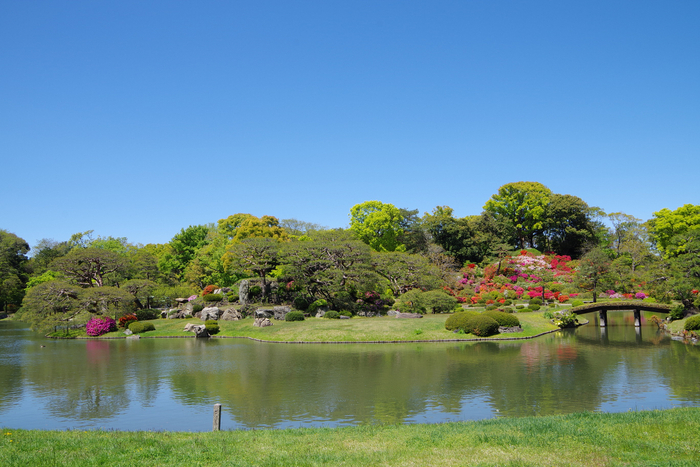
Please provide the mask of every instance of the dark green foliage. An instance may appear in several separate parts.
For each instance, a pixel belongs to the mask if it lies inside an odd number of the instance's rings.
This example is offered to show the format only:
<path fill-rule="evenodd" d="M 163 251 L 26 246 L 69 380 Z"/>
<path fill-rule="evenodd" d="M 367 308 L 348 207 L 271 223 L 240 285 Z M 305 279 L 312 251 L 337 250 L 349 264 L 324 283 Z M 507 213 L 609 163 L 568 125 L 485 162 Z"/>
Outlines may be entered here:
<path fill-rule="evenodd" d="M 480 315 L 475 311 L 461 311 L 454 314 L 447 318 L 445 324 L 445 328 L 450 331 L 454 331 L 460 329 L 464 329 L 466 322 L 472 317 Z"/>
<path fill-rule="evenodd" d="M 323 317 L 325 318 L 332 319 L 338 319 L 340 318 L 340 314 L 337 311 L 331 310 L 327 312 L 326 312 Z"/>
<path fill-rule="evenodd" d="M 200 302 L 193 302 L 192 305 L 192 313 L 196 313 L 202 311 L 204 307 L 204 305 Z"/>
<path fill-rule="evenodd" d="M 489 305 L 484 309 L 489 310 L 496 310 L 497 308 L 497 306 L 493 304 L 491 305 Z"/>
<path fill-rule="evenodd" d="M 425 293 L 418 289 L 411 289 L 398 298 L 395 303 L 395 308 L 401 312 L 426 314 L 426 306 Z"/>
<path fill-rule="evenodd" d="M 138 310 L 134 313 L 138 320 L 140 321 L 144 321 L 156 319 L 159 317 L 159 313 L 157 310 L 149 309 L 141 309 L 143 310 Z"/>
<path fill-rule="evenodd" d="M 235 302 L 237 302 L 239 299 L 239 295 L 235 292 L 230 292 L 226 294 L 228 301 L 232 303 Z"/>
<path fill-rule="evenodd" d="M 305 319 L 302 311 L 291 311 L 285 315 L 285 321 L 302 321 Z"/>
<path fill-rule="evenodd" d="M 137 334 L 149 331 L 155 330 L 155 326 L 152 323 L 136 321 L 137 322 L 133 322 L 129 325 L 129 329 L 132 333 Z"/>
<path fill-rule="evenodd" d="M 671 309 L 669 315 L 670 316 L 672 320 L 677 320 L 682 319 L 684 315 L 685 307 L 681 304 L 676 304 L 671 307 Z"/>
<path fill-rule="evenodd" d="M 528 306 L 529 311 L 538 311 L 541 307 L 540 305 L 536 304 L 532 304 Z"/>
<path fill-rule="evenodd" d="M 542 305 L 543 302 L 542 301 L 540 298 L 534 298 L 529 301 L 530 306 L 531 305 Z"/>
<path fill-rule="evenodd" d="M 691 331 L 700 330 L 700 315 L 696 315 L 687 319 L 684 325 L 684 329 L 687 331 Z"/>
<path fill-rule="evenodd" d="M 208 320 L 206 321 L 205 322 L 205 328 L 208 332 L 210 335 L 214 335 L 220 332 L 219 323 L 215 320 Z"/>
<path fill-rule="evenodd" d="M 221 294 L 207 294 L 202 297 L 202 299 L 206 302 L 217 302 L 223 300 L 223 295 Z"/>
<path fill-rule="evenodd" d="M 339 312 L 339 315 L 343 316 L 352 317 L 352 312 L 345 310 Z"/>
<path fill-rule="evenodd" d="M 516 310 L 520 310 L 524 308 L 525 308 L 525 306 L 521 304 L 519 304 L 515 306 Z"/>
<path fill-rule="evenodd" d="M 483 314 L 479 314 L 468 319 L 464 327 L 464 331 L 480 337 L 484 337 L 497 334 L 499 326 L 498 322 L 492 318 Z"/>
<path fill-rule="evenodd" d="M 309 309 L 309 303 L 304 297 L 298 296 L 294 299 L 293 303 L 293 307 L 298 310 L 305 311 Z"/>
<path fill-rule="evenodd" d="M 252 297 L 256 297 L 262 294 L 262 290 L 261 286 L 256 285 L 249 287 L 249 295 Z"/>
<path fill-rule="evenodd" d="M 511 314 L 503 312 L 497 311 L 486 311 L 482 314 L 492 318 L 498 322 L 499 326 L 507 327 L 511 327 L 520 326 L 520 323 L 517 317 Z"/>
<path fill-rule="evenodd" d="M 503 304 L 503 305 L 508 306 L 512 305 L 512 300 L 508 299 L 506 299 L 504 303 Z"/>

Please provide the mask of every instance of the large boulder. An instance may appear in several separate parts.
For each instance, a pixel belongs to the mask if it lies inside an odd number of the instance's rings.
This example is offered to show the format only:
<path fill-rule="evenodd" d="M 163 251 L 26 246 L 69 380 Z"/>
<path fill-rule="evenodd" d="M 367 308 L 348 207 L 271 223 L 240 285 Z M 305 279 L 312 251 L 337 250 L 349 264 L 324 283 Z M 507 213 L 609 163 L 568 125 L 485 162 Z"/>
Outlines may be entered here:
<path fill-rule="evenodd" d="M 200 318 L 202 321 L 213 320 L 218 320 L 221 315 L 221 310 L 217 307 L 205 307 L 200 313 Z"/>
<path fill-rule="evenodd" d="M 171 310 L 168 315 L 168 319 L 181 319 L 185 317 L 185 313 L 183 311 Z"/>
<path fill-rule="evenodd" d="M 234 321 L 241 320 L 243 317 L 240 311 L 239 311 L 235 309 L 226 309 L 222 314 L 220 318 L 221 321 Z"/>
<path fill-rule="evenodd" d="M 210 336 L 207 330 L 205 325 L 199 325 L 192 323 L 187 323 L 184 328 L 184 332 L 195 332 L 195 337 L 200 338 L 208 337 Z"/>
<path fill-rule="evenodd" d="M 271 326 L 274 324 L 267 318 L 255 318 L 254 322 L 254 326 L 257 327 L 264 327 Z"/>
<path fill-rule="evenodd" d="M 319 308 L 315 316 L 317 318 L 322 318 L 325 314 L 327 310 Z"/>
<path fill-rule="evenodd" d="M 394 316 L 397 318 L 402 319 L 419 318 L 423 318 L 423 315 L 418 313 L 399 313 Z"/>
<path fill-rule="evenodd" d="M 274 319 L 279 320 L 284 320 L 287 313 L 291 312 L 291 307 L 289 306 L 275 306 L 273 309 Z"/>
<path fill-rule="evenodd" d="M 262 318 L 273 318 L 274 316 L 274 309 L 270 308 L 259 308 L 255 310 L 254 315 L 255 319 Z"/>
<path fill-rule="evenodd" d="M 399 314 L 400 312 L 396 310 L 390 310 L 387 312 L 387 316 L 395 316 Z"/>
<path fill-rule="evenodd" d="M 179 304 L 184 304 L 188 302 L 190 300 L 187 298 L 175 298 L 175 302 L 177 302 Z"/>

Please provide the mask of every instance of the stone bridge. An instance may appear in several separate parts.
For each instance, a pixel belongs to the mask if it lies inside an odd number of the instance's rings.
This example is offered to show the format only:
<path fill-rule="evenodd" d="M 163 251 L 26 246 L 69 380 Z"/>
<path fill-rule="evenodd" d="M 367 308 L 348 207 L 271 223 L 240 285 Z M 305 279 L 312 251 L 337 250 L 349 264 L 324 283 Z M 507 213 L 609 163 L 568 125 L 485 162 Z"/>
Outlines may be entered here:
<path fill-rule="evenodd" d="M 640 311 L 648 311 L 666 313 L 670 312 L 671 305 L 638 301 L 617 301 L 615 302 L 606 302 L 592 303 L 572 308 L 571 311 L 576 314 L 582 314 L 599 311 L 599 319 L 601 328 L 607 326 L 607 311 L 634 311 L 635 326 L 638 327 L 641 325 L 640 318 L 641 318 Z"/>

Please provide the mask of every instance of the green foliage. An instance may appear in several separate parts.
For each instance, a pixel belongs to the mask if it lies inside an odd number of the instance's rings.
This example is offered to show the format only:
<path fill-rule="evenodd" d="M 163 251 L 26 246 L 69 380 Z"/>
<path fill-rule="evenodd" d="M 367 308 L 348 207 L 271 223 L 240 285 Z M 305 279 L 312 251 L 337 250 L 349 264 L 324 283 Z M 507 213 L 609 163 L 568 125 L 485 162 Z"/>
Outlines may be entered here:
<path fill-rule="evenodd" d="M 546 319 L 553 319 L 554 317 L 554 313 L 551 311 L 548 310 L 543 313 L 543 317 Z"/>
<path fill-rule="evenodd" d="M 324 314 L 323 318 L 332 319 L 339 319 L 340 317 L 340 313 L 337 313 L 339 312 L 333 310 L 329 310 Z"/>
<path fill-rule="evenodd" d="M 528 306 L 529 311 L 538 311 L 541 307 L 541 306 L 536 304 L 532 304 Z"/>
<path fill-rule="evenodd" d="M 205 323 L 205 328 L 210 335 L 214 335 L 220 332 L 220 330 L 219 323 L 215 320 L 206 320 Z"/>
<path fill-rule="evenodd" d="M 252 297 L 257 297 L 261 295 L 263 290 L 261 286 L 255 285 L 254 285 L 249 288 L 249 295 Z"/>
<path fill-rule="evenodd" d="M 571 301 L 572 308 L 584 305 L 584 304 L 583 300 L 576 299 Z"/>
<path fill-rule="evenodd" d="M 525 306 L 521 304 L 519 304 L 515 306 L 516 310 L 521 310 L 526 307 Z"/>
<path fill-rule="evenodd" d="M 192 301 L 192 314 L 197 313 L 203 310 L 204 309 L 204 305 L 200 299 L 195 299 L 197 300 Z"/>
<path fill-rule="evenodd" d="M 372 266 L 376 273 L 388 281 L 388 284 L 395 297 L 413 288 L 430 289 L 437 288 L 440 284 L 439 276 L 434 265 L 432 265 L 428 259 L 423 256 L 401 252 L 386 252 L 382 253 L 372 252 L 371 257 Z"/>
<path fill-rule="evenodd" d="M 299 296 L 297 296 L 293 301 L 293 307 L 298 310 L 305 311 L 309 309 L 309 304 L 307 299 L 303 297 Z"/>
<path fill-rule="evenodd" d="M 518 318 L 511 314 L 498 311 L 485 311 L 482 315 L 488 316 L 494 319 L 500 326 L 507 327 L 511 327 L 520 326 L 520 322 Z"/>
<path fill-rule="evenodd" d="M 301 321 L 305 320 L 303 312 L 299 311 L 291 311 L 285 315 L 285 321 Z"/>
<path fill-rule="evenodd" d="M 119 254 L 109 250 L 96 248 L 75 248 L 66 255 L 53 261 L 49 267 L 62 273 L 67 277 L 74 281 L 81 287 L 101 287 L 107 285 L 107 280 L 116 274 L 120 274 L 126 271 L 127 265 L 127 261 L 125 257 Z"/>
<path fill-rule="evenodd" d="M 653 218 L 647 223 L 649 224 L 651 237 L 657 249 L 663 253 L 666 257 L 670 257 L 686 251 L 686 246 L 683 242 L 673 241 L 674 237 L 682 236 L 689 231 L 700 229 L 700 205 L 686 204 L 673 211 L 665 208 L 657 212 L 653 213 Z"/>
<path fill-rule="evenodd" d="M 578 322 L 577 316 L 574 312 L 568 311 L 560 311 L 554 313 L 554 324 L 561 328 L 565 328 L 574 327 Z"/>
<path fill-rule="evenodd" d="M 352 312 L 351 312 L 347 310 L 338 311 L 341 316 L 353 317 Z"/>
<path fill-rule="evenodd" d="M 328 303 L 327 300 L 323 299 L 319 299 L 315 301 L 311 304 L 307 308 L 310 314 L 315 314 L 318 309 L 319 308 L 324 307 L 328 307 Z"/>
<path fill-rule="evenodd" d="M 433 290 L 422 293 L 422 299 L 426 307 L 432 309 L 432 313 L 446 313 L 452 311 L 458 303 L 457 299 L 441 290 Z"/>
<path fill-rule="evenodd" d="M 672 320 L 678 320 L 683 318 L 684 316 L 685 308 L 683 304 L 674 304 L 671 308 L 669 314 Z"/>
<path fill-rule="evenodd" d="M 141 310 L 136 310 L 134 314 L 139 321 L 144 321 L 157 319 L 159 317 L 159 313 L 157 310 L 149 309 L 139 309 Z"/>
<path fill-rule="evenodd" d="M 465 324 L 464 331 L 480 337 L 486 337 L 491 335 L 498 334 L 498 330 L 499 326 L 498 322 L 489 316 L 481 314 L 469 318 Z"/>
<path fill-rule="evenodd" d="M 395 303 L 395 309 L 407 313 L 417 313 L 426 314 L 426 300 L 423 292 L 417 289 L 412 289 L 400 296 Z"/>
<path fill-rule="evenodd" d="M 607 253 L 601 247 L 596 247 L 585 254 L 580 260 L 577 275 L 577 280 L 579 286 L 592 291 L 593 301 L 595 302 L 597 298 L 597 291 L 609 282 L 610 278 L 610 270 L 611 262 Z"/>
<path fill-rule="evenodd" d="M 182 278 L 185 269 L 195 257 L 199 249 L 209 243 L 209 228 L 200 224 L 199 226 L 190 226 L 186 229 L 183 229 L 171 239 L 166 250 L 159 259 L 158 266 L 160 270 L 166 274 L 173 273 L 177 278 Z"/>
<path fill-rule="evenodd" d="M 403 233 L 400 226 L 403 219 L 398 208 L 391 204 L 387 204 L 377 201 L 368 201 L 352 207 L 350 213 L 350 229 L 355 232 L 358 238 L 371 247 L 374 251 L 382 252 L 405 251 L 405 245 L 398 243 L 398 236 Z"/>
<path fill-rule="evenodd" d="M 688 318 L 684 324 L 684 329 L 687 331 L 691 331 L 700 330 L 700 315 L 695 315 L 693 316 Z"/>
<path fill-rule="evenodd" d="M 200 298 L 206 302 L 217 302 L 223 300 L 223 294 L 212 294 L 214 293 L 206 295 Z"/>
<path fill-rule="evenodd" d="M 542 305 L 542 299 L 538 298 L 534 298 L 530 300 L 529 301 L 529 305 Z"/>
<path fill-rule="evenodd" d="M 235 292 L 231 291 L 233 292 L 228 292 L 226 295 L 228 301 L 231 303 L 237 302 L 239 299 L 239 295 Z"/>
<path fill-rule="evenodd" d="M 479 316 L 479 313 L 475 311 L 464 311 L 455 313 L 447 318 L 445 322 L 445 328 L 449 331 L 454 331 L 460 329 L 464 330 L 466 324 L 469 319 L 475 316 Z"/>
<path fill-rule="evenodd" d="M 135 334 L 139 334 L 144 332 L 151 331 L 155 330 L 155 326 L 152 323 L 137 321 L 131 323 L 128 328 L 131 332 Z"/>

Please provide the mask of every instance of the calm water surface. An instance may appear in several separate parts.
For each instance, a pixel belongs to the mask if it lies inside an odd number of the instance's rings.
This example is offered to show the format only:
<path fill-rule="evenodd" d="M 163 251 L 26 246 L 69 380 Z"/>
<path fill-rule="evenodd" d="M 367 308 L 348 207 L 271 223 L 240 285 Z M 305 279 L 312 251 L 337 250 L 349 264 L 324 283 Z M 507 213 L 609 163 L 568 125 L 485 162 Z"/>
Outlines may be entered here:
<path fill-rule="evenodd" d="M 547 415 L 587 410 L 610 412 L 700 405 L 700 347 L 674 341 L 647 324 L 636 333 L 631 313 L 609 312 L 610 326 L 602 332 L 594 320 L 587 326 L 526 341 L 434 344 L 311 345 L 265 344 L 242 339 L 154 339 L 98 341 L 45 339 L 18 322 L 0 321 L 0 426 L 33 429 L 92 429 L 210 431 L 213 403 L 223 404 L 222 429 L 334 426 L 380 423 L 412 423 L 472 420 L 505 416 Z"/>

